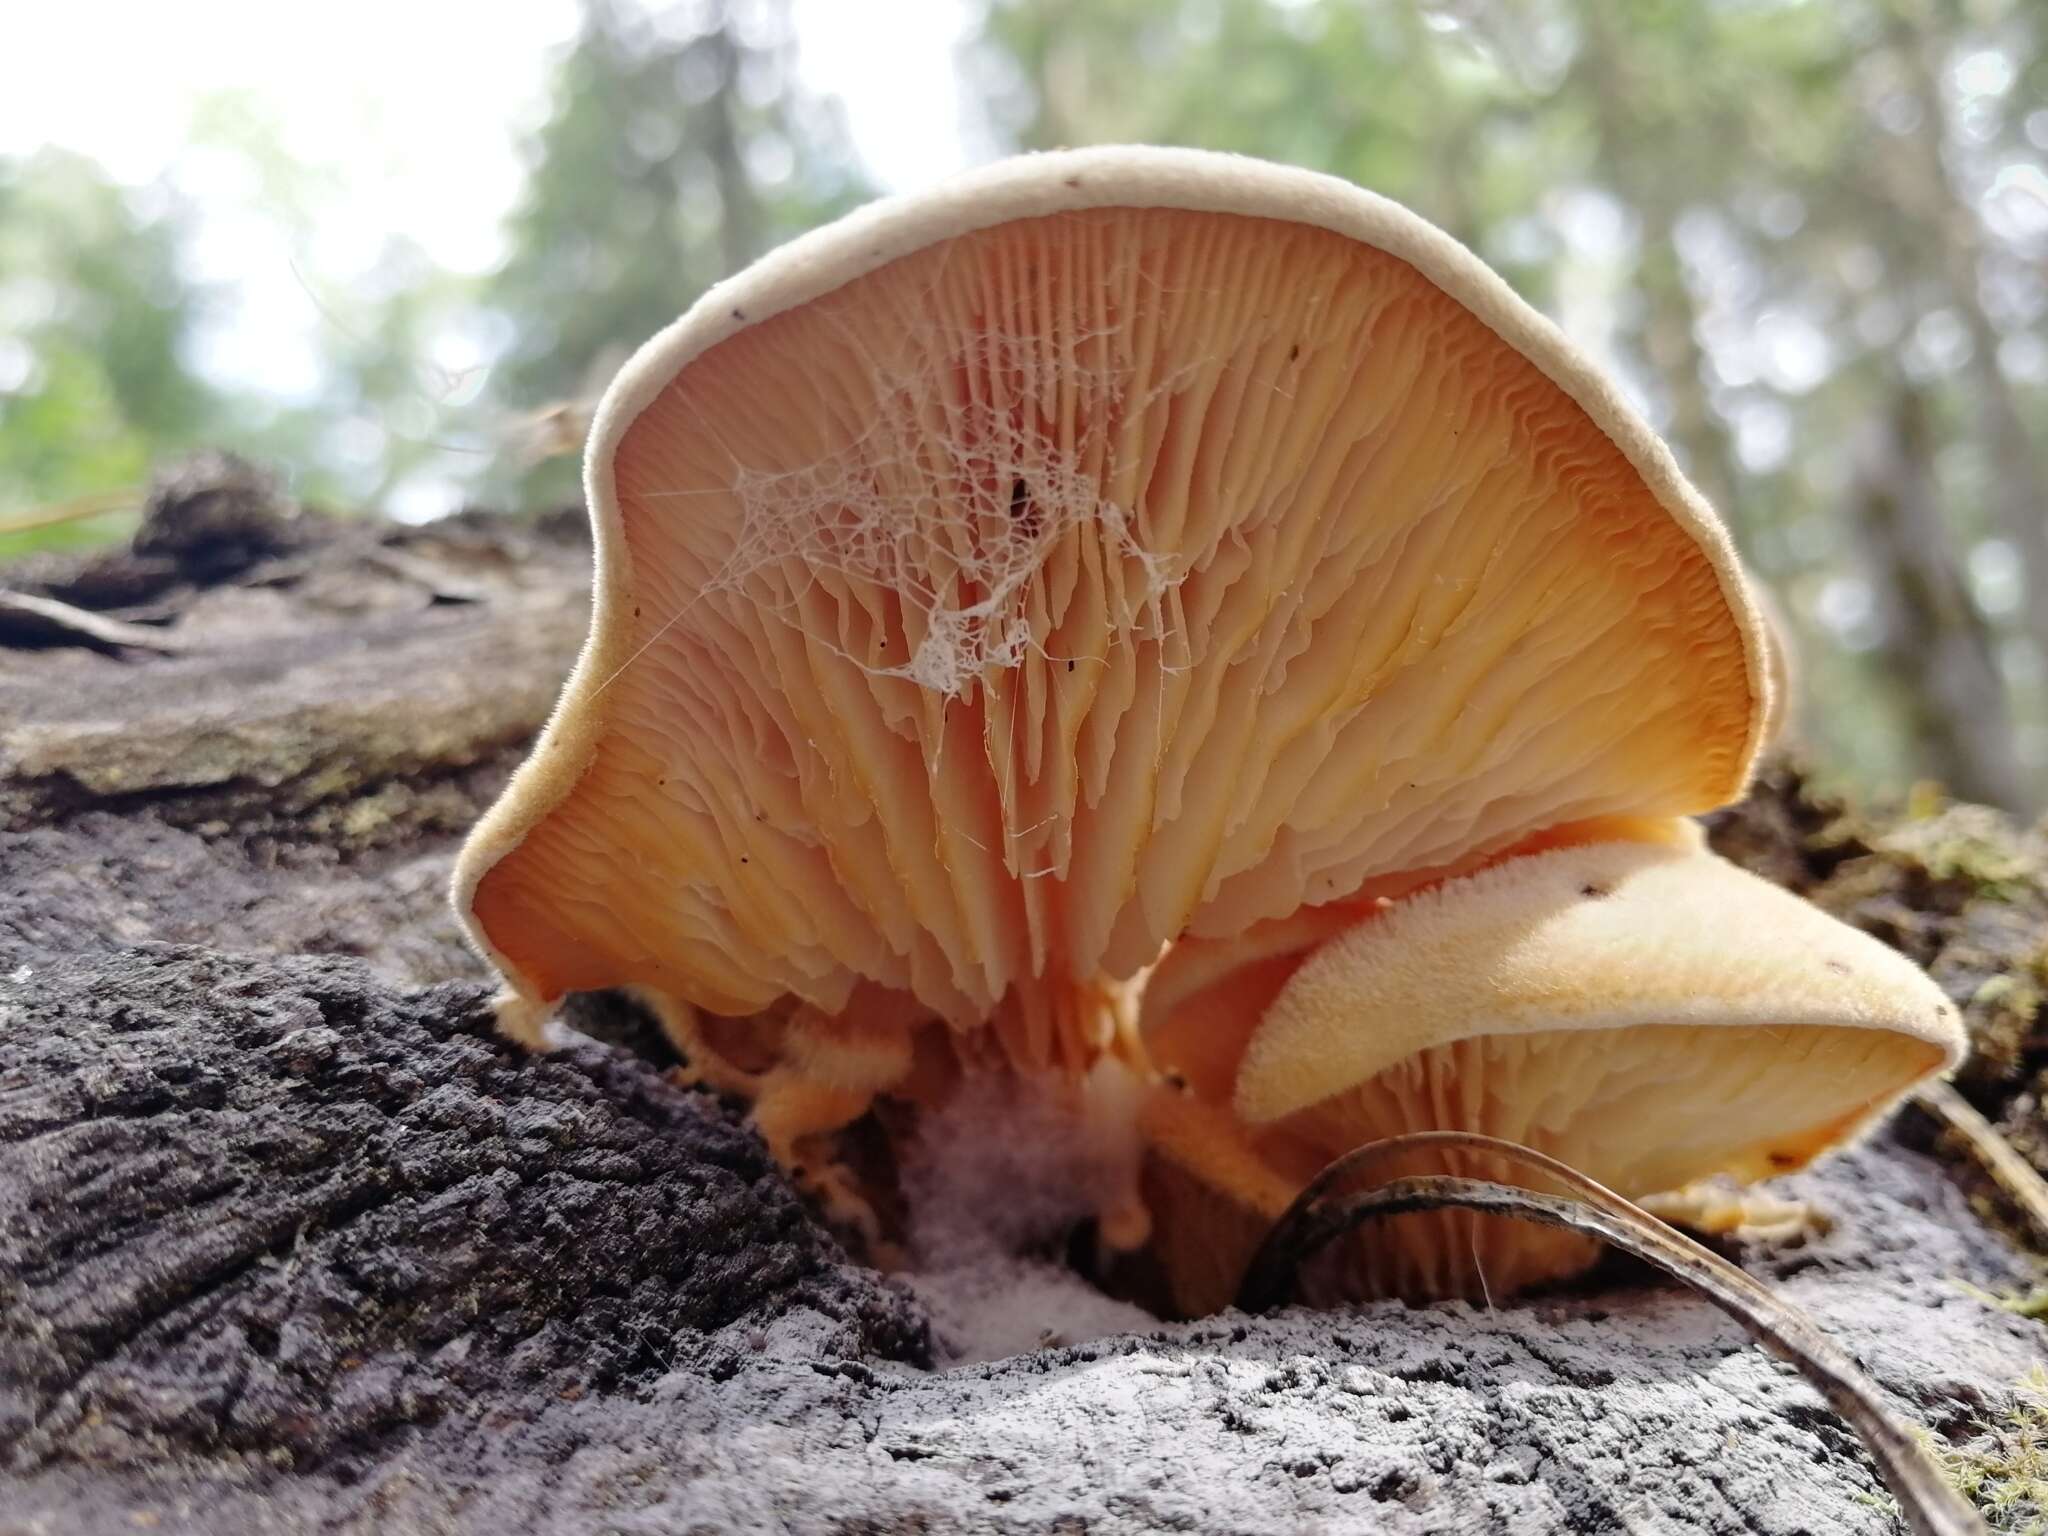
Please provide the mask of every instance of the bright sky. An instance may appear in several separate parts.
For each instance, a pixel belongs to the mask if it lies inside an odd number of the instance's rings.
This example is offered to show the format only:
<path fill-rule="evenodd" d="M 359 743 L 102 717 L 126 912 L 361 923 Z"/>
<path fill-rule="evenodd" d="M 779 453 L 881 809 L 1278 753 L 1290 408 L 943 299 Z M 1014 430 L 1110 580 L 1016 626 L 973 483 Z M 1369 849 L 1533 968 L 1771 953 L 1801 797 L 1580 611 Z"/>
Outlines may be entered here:
<path fill-rule="evenodd" d="M 168 171 L 204 213 L 193 257 L 201 275 L 232 296 L 199 361 L 207 372 L 282 399 L 309 394 L 318 383 L 323 321 L 293 262 L 293 238 L 266 215 L 264 191 L 237 157 L 189 149 L 185 141 L 198 102 L 221 91 L 245 92 L 276 128 L 290 157 L 319 171 L 310 281 L 345 285 L 367 268 L 391 233 L 410 234 L 438 264 L 464 272 L 487 269 L 499 256 L 499 226 L 519 187 L 518 138 L 540 120 L 550 66 L 577 26 L 576 0 L 357 0 L 345 7 L 305 7 L 268 0 L 98 0 L 10 7 L 0 62 L 0 156 L 56 145 L 94 156 L 120 179 L 143 185 Z M 916 186 L 961 167 L 969 159 L 952 57 L 969 19 L 968 0 L 889 0 L 886 10 L 865 0 L 794 0 L 801 77 L 814 92 L 840 96 L 868 171 L 886 187 Z"/>

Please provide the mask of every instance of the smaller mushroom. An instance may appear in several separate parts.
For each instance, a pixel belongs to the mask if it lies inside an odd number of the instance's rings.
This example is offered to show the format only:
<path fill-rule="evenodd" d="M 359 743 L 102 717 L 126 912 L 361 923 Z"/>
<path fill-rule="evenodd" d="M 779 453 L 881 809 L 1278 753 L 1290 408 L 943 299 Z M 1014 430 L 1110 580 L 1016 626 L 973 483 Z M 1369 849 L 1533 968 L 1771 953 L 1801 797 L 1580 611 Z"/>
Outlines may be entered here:
<path fill-rule="evenodd" d="M 1684 823 L 1663 840 L 1593 843 L 1526 854 L 1404 896 L 1309 950 L 1258 957 L 1234 971 L 1216 969 L 1147 1012 L 1147 1040 L 1158 1062 L 1186 1086 L 1159 1091 L 1145 1110 L 1155 1242 L 1179 1309 L 1198 1314 L 1226 1304 L 1252 1248 L 1305 1182 L 1337 1155 L 1364 1143 L 1418 1129 L 1470 1129 L 1537 1147 L 1631 1198 L 1675 1191 L 1719 1175 L 1743 1184 L 1795 1169 L 1862 1132 L 1917 1083 L 1960 1062 L 1966 1046 L 1957 1011 L 1926 976 L 1895 951 L 1706 851 Z M 1303 1289 L 1310 1297 L 1497 1295 L 1583 1269 L 1597 1252 L 1590 1238 L 1451 1210 L 1400 1217 L 1326 1255 Z M 1429 1152 L 1375 1176 L 1446 1172 L 1519 1183 L 1527 1177 L 1487 1156 Z M 1230 1015 L 1257 1019 L 1249 1031 L 1224 1027 Z"/>

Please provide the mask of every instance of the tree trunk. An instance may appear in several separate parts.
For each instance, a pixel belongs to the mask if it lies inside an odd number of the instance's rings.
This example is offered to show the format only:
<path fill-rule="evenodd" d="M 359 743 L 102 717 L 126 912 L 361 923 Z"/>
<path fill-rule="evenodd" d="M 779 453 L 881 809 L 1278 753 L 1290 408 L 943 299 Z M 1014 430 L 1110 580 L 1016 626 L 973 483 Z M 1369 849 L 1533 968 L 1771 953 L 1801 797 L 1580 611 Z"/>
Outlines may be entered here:
<path fill-rule="evenodd" d="M 719 243 L 725 275 L 739 272 L 762 252 L 761 217 L 753 182 L 742 159 L 738 118 L 744 106 L 740 92 L 740 55 L 731 33 L 731 17 L 721 8 L 718 24 L 701 40 L 714 62 L 717 86 L 698 114 L 703 125 L 703 150 L 711 164 L 720 202 Z"/>
<path fill-rule="evenodd" d="M 1996 525 L 2018 554 L 2025 580 L 2022 626 L 2043 666 L 2048 664 L 2048 469 L 1997 357 L 2002 338 L 1985 308 L 1981 292 L 1982 227 L 1976 210 L 1954 184 L 1945 155 L 1950 136 L 1946 101 L 1931 53 L 1935 45 L 1915 3 L 1904 3 L 1889 10 L 1891 46 L 1923 111 L 1896 164 L 1878 163 L 1876 179 L 1904 227 L 1931 243 L 1934 267 L 1971 341 L 1968 373 L 1979 438 L 1992 472 L 1988 480 Z M 2031 809 L 2041 801 L 2041 787 L 2033 785 L 2029 794 L 2005 803 L 2017 809 Z"/>
<path fill-rule="evenodd" d="M 1730 432 L 1709 400 L 1706 379 L 1707 357 L 1698 340 L 1698 313 L 1677 253 L 1674 229 L 1684 205 L 1668 168 L 1674 157 L 1658 152 L 1653 117 L 1628 69 L 1626 48 L 1616 31 L 1625 21 L 1604 0 L 1586 8 L 1581 68 L 1586 99 L 1592 103 L 1599 143 L 1598 166 L 1643 224 L 1638 276 L 1646 306 L 1642 337 L 1648 363 L 1671 394 L 1667 433 L 1700 493 L 1751 543 L 1759 530 L 1746 525 Z"/>
<path fill-rule="evenodd" d="M 1850 516 L 1851 525 L 1861 529 L 1877 592 L 1882 595 L 1887 669 L 1904 684 L 1901 701 L 1915 753 L 1957 796 L 2001 806 L 2023 804 L 2026 789 L 2014 752 L 2009 706 L 1990 637 L 1952 556 L 1929 466 L 1933 451 L 1922 393 L 1901 379 L 1895 386 L 1892 409 L 1879 431 L 1866 438 Z"/>

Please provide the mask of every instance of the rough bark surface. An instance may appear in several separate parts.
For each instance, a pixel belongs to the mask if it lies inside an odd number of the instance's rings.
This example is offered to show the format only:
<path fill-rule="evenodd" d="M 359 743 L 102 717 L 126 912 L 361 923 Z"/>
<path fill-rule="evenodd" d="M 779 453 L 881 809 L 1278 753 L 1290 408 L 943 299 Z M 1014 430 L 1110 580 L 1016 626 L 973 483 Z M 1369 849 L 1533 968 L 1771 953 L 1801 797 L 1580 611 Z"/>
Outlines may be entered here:
<path fill-rule="evenodd" d="M 588 554 L 570 527 L 515 530 L 477 518 L 418 532 L 292 516 L 260 477 L 214 462 L 166 480 L 135 551 L 0 573 L 0 587 L 178 636 L 172 649 L 117 646 L 61 624 L 0 631 L 0 1532 L 964 1530 L 1886 1532 L 1899 1525 L 1855 1439 L 1807 1387 L 1705 1304 L 1619 1263 L 1572 1291 L 1508 1305 L 1223 1318 L 1080 1339 L 1076 1302 L 1063 1344 L 951 1370 L 912 1295 L 847 1259 L 776 1173 L 732 1106 L 670 1085 L 623 1006 L 591 1005 L 581 1019 L 612 1038 L 529 1060 L 491 1036 L 483 977 L 446 916 L 441 887 L 455 842 L 539 725 L 580 633 Z M 2045 1353 L 2043 1327 L 1988 1300 L 2029 1280 L 2034 1262 L 1979 1217 L 1999 1212 L 1969 1177 L 1889 1136 L 1789 1185 L 1833 1218 L 1825 1236 L 1743 1258 L 1831 1329 L 1935 1436 L 1966 1439 Z M 1910 950 L 1967 1006 L 1985 1047 L 1970 1090 L 2017 1133 L 2037 1124 L 2042 876 L 2036 845 L 1967 809 L 1881 828 L 1853 820 L 1781 770 L 1714 829 L 1721 847 Z"/>
<path fill-rule="evenodd" d="M 539 1401 L 614 1391 L 685 1363 L 714 1374 L 736 1369 L 730 1333 L 805 1307 L 834 1322 L 833 1353 L 925 1360 L 924 1328 L 908 1297 L 846 1267 L 749 1134 L 616 1051 L 593 1045 L 532 1061 L 495 1039 L 479 987 L 459 984 L 395 994 L 358 963 L 320 959 L 269 961 L 155 944 L 35 965 L 8 987 L 8 1031 L 0 1046 L 0 1162 L 1 1434 L 17 1465 L 204 1450 L 353 1473 L 397 1427 L 463 1413 L 512 1389 Z"/>

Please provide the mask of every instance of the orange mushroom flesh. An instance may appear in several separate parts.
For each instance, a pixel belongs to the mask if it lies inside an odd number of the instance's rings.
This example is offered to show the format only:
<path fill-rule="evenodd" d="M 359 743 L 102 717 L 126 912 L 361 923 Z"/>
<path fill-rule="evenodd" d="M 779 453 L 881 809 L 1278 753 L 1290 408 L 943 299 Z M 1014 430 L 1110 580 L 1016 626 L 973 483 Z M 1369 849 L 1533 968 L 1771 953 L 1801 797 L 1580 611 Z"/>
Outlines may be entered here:
<path fill-rule="evenodd" d="M 1144 1120 L 1153 1155 L 1145 1176 L 1158 1250 L 1179 1308 L 1194 1314 L 1226 1304 L 1257 1240 L 1313 1174 L 1349 1148 L 1413 1130 L 1469 1129 L 1535 1146 L 1632 1198 L 1671 1193 L 1712 1177 L 1747 1182 L 1796 1169 L 1866 1126 L 1917 1082 L 1960 1061 L 1965 1041 L 1954 1006 L 1898 953 L 1674 835 L 1661 841 L 1595 842 L 1527 854 L 1411 894 L 1315 948 L 1268 956 L 1147 1007 L 1146 1042 L 1179 1086 L 1155 1093 Z M 1496 1296 L 1585 1268 L 1597 1251 L 1582 1235 L 1450 1210 L 1401 1217 L 1356 1234 L 1317 1266 L 1311 1295 Z M 1416 1153 L 1371 1178 L 1440 1171 L 1526 1184 L 1527 1174 L 1482 1154 Z"/>
<path fill-rule="evenodd" d="M 1281 924 L 1330 934 L 1378 897 L 1552 842 L 1715 807 L 1738 795 L 1758 746 L 1768 694 L 1764 645 L 1726 537 L 1651 435 L 1552 331 L 1461 249 L 1399 208 L 1324 177 L 1191 152 L 1114 150 L 1031 157 L 813 234 L 715 291 L 631 363 L 600 407 L 587 469 L 599 564 L 591 641 L 537 750 L 462 853 L 456 908 L 512 988 L 507 1029 L 537 1043 L 539 1017 L 567 991 L 629 985 L 658 1000 L 685 1048 L 715 1065 L 719 1034 L 754 1065 L 722 1076 L 756 1097 L 779 1154 L 921 1080 L 938 1030 L 970 1057 L 1081 1077 L 1106 1053 L 1143 1067 L 1136 1012 L 1161 952 L 1251 942 Z"/>

